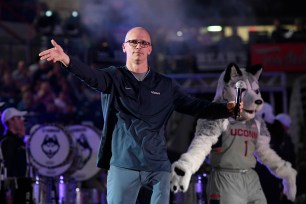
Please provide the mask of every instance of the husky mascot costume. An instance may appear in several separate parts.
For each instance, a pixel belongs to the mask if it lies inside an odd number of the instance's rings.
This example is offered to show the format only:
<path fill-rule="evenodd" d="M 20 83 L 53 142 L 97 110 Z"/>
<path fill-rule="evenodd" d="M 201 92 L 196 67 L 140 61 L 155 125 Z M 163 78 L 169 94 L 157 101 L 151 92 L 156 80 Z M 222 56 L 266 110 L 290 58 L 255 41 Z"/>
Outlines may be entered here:
<path fill-rule="evenodd" d="M 289 200 L 294 201 L 296 193 L 296 170 L 292 168 L 290 163 L 279 157 L 269 146 L 270 139 L 270 135 L 262 118 L 256 116 L 255 113 L 263 107 L 263 101 L 259 88 L 258 80 L 263 68 L 259 65 L 255 65 L 249 68 L 240 68 L 232 62 L 221 75 L 219 79 L 216 94 L 214 100 L 219 102 L 232 101 L 236 100 L 236 85 L 238 81 L 241 86 L 242 84 L 241 99 L 243 103 L 243 108 L 240 112 L 240 116 L 236 119 L 231 117 L 227 119 L 212 120 L 198 119 L 194 138 L 189 147 L 187 152 L 181 155 L 180 159 L 172 164 L 172 172 L 171 189 L 174 193 L 187 191 L 190 181 L 192 175 L 197 172 L 207 156 L 209 155 L 209 162 L 212 170 L 208 177 L 206 193 L 209 204 L 251 204 L 249 203 L 264 204 L 268 203 L 262 190 L 259 178 L 254 169 L 257 161 L 266 166 L 274 176 L 282 179 L 283 187 L 283 192 Z"/>

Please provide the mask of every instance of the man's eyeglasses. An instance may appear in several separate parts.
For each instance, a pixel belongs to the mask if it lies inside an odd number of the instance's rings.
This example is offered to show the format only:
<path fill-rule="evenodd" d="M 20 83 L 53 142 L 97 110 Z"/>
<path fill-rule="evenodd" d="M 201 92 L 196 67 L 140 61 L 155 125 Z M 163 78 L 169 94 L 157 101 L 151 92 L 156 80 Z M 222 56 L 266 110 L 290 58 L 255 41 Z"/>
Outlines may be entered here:
<path fill-rule="evenodd" d="M 129 40 L 124 43 L 129 43 L 129 45 L 133 47 L 137 47 L 137 46 L 139 43 L 141 48 L 145 48 L 152 45 L 150 44 L 152 43 L 142 40 Z"/>

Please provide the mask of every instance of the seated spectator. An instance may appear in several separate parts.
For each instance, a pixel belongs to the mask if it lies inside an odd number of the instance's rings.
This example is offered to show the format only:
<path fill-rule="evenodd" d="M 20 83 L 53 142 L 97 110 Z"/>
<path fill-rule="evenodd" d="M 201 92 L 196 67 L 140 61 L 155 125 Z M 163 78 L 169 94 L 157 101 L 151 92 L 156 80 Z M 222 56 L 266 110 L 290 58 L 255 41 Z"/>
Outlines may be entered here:
<path fill-rule="evenodd" d="M 17 64 L 17 68 L 12 72 L 12 77 L 15 82 L 19 84 L 19 86 L 20 86 L 24 84 L 29 84 L 31 80 L 31 74 L 24 60 L 19 60 Z"/>
<path fill-rule="evenodd" d="M 244 43 L 241 37 L 238 33 L 238 30 L 236 26 L 233 26 L 231 27 L 232 33 L 229 37 L 228 35 L 227 39 L 228 45 L 234 50 L 240 50 L 244 48 Z"/>
<path fill-rule="evenodd" d="M 225 34 L 225 30 L 223 28 L 220 32 L 221 36 L 220 35 L 220 40 L 216 43 L 217 47 L 220 52 L 228 51 L 232 52 L 243 51 L 245 50 L 245 45 L 241 37 L 238 33 L 238 30 L 236 26 L 232 26 L 231 29 L 232 34 L 230 36 L 226 36 Z"/>
<path fill-rule="evenodd" d="M 0 82 L 1 84 L 0 95 L 3 101 L 7 102 L 7 103 L 15 105 L 15 103 L 19 100 L 20 92 L 19 88 L 14 80 L 11 76 L 11 73 L 8 72 L 1 76 L 2 77 Z"/>
<path fill-rule="evenodd" d="M 284 27 L 281 23 L 279 19 L 275 18 L 277 19 L 274 19 L 273 23 L 274 27 L 274 29 L 271 34 L 271 41 L 274 42 L 278 43 L 279 42 L 285 42 L 288 38 L 286 37 L 286 33 L 287 34 L 289 30 Z"/>
<path fill-rule="evenodd" d="M 8 65 L 8 62 L 5 60 L 1 58 L 0 59 L 0 76 L 2 76 L 6 73 L 10 73 L 10 69 Z"/>
<path fill-rule="evenodd" d="M 306 30 L 304 24 L 304 22 L 300 19 L 296 19 L 294 23 L 296 28 L 296 29 L 293 33 L 290 39 L 291 42 L 305 42 L 306 40 Z"/>

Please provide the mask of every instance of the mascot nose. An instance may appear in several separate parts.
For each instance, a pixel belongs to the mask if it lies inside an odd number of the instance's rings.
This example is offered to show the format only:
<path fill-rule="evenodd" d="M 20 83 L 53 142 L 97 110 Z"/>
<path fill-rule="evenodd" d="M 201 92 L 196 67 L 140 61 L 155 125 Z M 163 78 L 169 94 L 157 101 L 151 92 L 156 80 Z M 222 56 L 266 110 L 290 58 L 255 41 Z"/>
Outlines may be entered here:
<path fill-rule="evenodd" d="M 264 102 L 261 100 L 257 100 L 256 99 L 255 104 L 260 105 Z"/>

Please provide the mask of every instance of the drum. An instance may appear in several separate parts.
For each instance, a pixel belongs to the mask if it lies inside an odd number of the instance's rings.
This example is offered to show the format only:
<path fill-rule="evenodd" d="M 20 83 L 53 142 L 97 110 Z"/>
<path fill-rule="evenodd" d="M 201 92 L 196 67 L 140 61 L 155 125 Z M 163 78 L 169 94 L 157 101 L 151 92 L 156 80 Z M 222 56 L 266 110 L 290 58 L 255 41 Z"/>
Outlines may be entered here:
<path fill-rule="evenodd" d="M 48 203 L 47 200 L 47 187 L 43 179 L 37 177 L 35 178 L 7 178 L 3 181 L 1 181 L 1 202 L 9 204 L 21 203 L 36 204 L 43 204 Z"/>
<path fill-rule="evenodd" d="M 59 176 L 65 173 L 69 173 L 73 171 L 74 166 L 77 162 L 78 156 L 78 151 L 73 140 L 69 134 L 61 126 L 53 124 L 55 125 L 37 125 L 33 131 L 32 129 L 29 141 L 29 146 L 30 160 L 33 165 L 37 169 L 37 173 L 42 176 L 51 177 Z"/>
<path fill-rule="evenodd" d="M 76 195 L 75 204 L 88 204 L 86 203 L 95 204 L 105 204 L 107 203 L 106 198 L 106 192 L 100 191 L 99 190 L 95 188 L 89 189 L 82 189 L 77 188 L 76 191 Z"/>
<path fill-rule="evenodd" d="M 186 193 L 179 192 L 179 193 L 174 194 L 172 203 L 177 204 L 186 204 L 184 203 L 193 204 L 205 204 L 206 202 L 206 190 L 207 178 L 207 174 L 205 173 L 200 173 L 192 176 L 190 182 L 189 187 Z"/>
<path fill-rule="evenodd" d="M 52 195 L 52 192 L 54 192 L 54 199 L 51 196 L 51 201 L 53 200 L 59 201 L 55 203 L 62 204 L 75 203 L 76 191 L 76 182 L 68 177 L 61 176 L 58 178 L 53 178 L 49 180 L 48 179 L 50 195 Z"/>
<path fill-rule="evenodd" d="M 79 158 L 76 170 L 71 174 L 71 177 L 75 179 L 77 181 L 84 181 L 89 179 L 96 175 L 99 171 L 100 170 L 97 166 L 96 168 L 96 163 L 98 152 L 100 141 L 100 137 L 98 131 L 92 127 L 87 125 L 72 125 L 66 127 L 67 132 L 71 135 L 78 149 L 79 154 Z"/>

